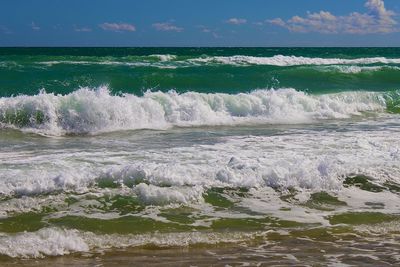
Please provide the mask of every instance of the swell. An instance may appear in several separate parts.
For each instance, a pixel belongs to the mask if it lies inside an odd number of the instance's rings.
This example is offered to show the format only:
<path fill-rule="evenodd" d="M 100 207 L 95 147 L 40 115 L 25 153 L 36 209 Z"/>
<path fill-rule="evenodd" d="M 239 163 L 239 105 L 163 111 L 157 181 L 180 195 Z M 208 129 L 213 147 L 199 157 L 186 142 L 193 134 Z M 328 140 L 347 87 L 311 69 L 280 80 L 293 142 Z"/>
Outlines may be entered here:
<path fill-rule="evenodd" d="M 208 94 L 191 92 L 181 94 L 171 91 L 166 93 L 160 92 L 147 92 L 141 97 L 132 94 L 112 95 L 107 87 L 101 87 L 96 89 L 82 88 L 69 94 L 61 95 L 43 92 L 33 96 L 4 97 L 0 99 L 0 122 L 3 127 L 21 129 L 51 135 L 78 134 L 91 134 L 121 130 L 150 129 L 163 129 L 174 127 L 250 124 L 287 124 L 306 123 L 328 119 L 342 119 L 368 112 L 384 112 L 389 104 L 394 112 L 397 108 L 397 93 L 387 94 L 368 92 L 347 92 L 335 94 L 317 95 L 310 95 L 294 89 L 258 90 L 248 93 L 240 93 L 235 95 L 219 93 Z"/>
<path fill-rule="evenodd" d="M 266 57 L 262 56 L 235 55 L 229 56 L 216 56 L 200 55 L 198 56 L 184 55 L 179 56 L 171 54 L 153 54 L 145 56 L 126 56 L 122 57 L 106 56 L 102 57 L 84 56 L 32 56 L 28 58 L 8 57 L 0 58 L 0 67 L 9 67 L 16 63 L 20 63 L 24 65 L 34 64 L 51 66 L 60 64 L 73 65 L 123 65 L 137 67 L 155 67 L 164 68 L 191 67 L 207 65 L 233 65 L 237 66 L 256 65 L 265 65 L 285 67 L 288 66 L 311 65 L 360 65 L 383 64 L 391 65 L 394 64 L 400 64 L 400 58 L 378 57 L 360 57 L 356 58 L 336 57 L 314 57 L 287 55 L 275 55 Z"/>
<path fill-rule="evenodd" d="M 229 56 L 159 54 L 155 53 L 144 56 L 134 55 L 120 57 L 112 56 L 47 56 L 39 55 L 27 57 L 14 56 L 0 57 L 0 89 L 0 96 L 6 97 L 19 94 L 37 94 L 39 88 L 47 88 L 55 93 L 68 94 L 80 87 L 98 87 L 107 83 L 114 93 L 119 92 L 132 93 L 140 96 L 143 92 L 143 88 L 153 88 L 165 92 L 172 88 L 178 92 L 195 91 L 205 93 L 235 93 L 246 92 L 251 88 L 293 88 L 314 93 L 329 92 L 337 92 L 345 90 L 359 90 L 382 91 L 399 89 L 400 79 L 400 59 L 389 55 L 374 57 L 359 55 L 355 58 L 351 58 L 347 55 L 332 54 L 330 58 L 303 56 L 276 55 L 272 56 L 243 56 L 237 55 Z"/>

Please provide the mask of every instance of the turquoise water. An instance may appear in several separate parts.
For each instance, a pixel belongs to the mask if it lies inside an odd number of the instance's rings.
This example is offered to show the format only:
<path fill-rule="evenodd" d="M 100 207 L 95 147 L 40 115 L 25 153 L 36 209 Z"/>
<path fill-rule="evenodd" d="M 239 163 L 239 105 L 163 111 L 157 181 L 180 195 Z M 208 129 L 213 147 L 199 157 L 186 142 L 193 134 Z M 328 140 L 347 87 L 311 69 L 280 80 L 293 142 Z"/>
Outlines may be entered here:
<path fill-rule="evenodd" d="M 400 48 L 328 48 L 324 49 L 312 48 L 52 48 L 0 48 L 0 79 L 1 96 L 24 94 L 33 95 L 44 89 L 48 92 L 68 94 L 81 86 L 96 87 L 107 84 L 113 93 L 131 93 L 139 95 L 148 90 L 156 90 L 167 91 L 173 89 L 179 92 L 197 91 L 207 93 L 220 92 L 229 93 L 248 92 L 255 89 L 274 88 L 293 88 L 313 93 L 334 92 L 348 90 L 370 90 L 379 91 L 396 89 L 400 81 L 400 60 L 387 64 L 384 59 L 396 59 L 400 53 Z M 312 64 L 315 58 L 348 60 L 357 59 L 366 59 L 359 62 L 339 64 Z M 243 56 L 240 60 L 234 57 Z M 298 57 L 293 59 L 288 57 Z M 367 60 L 373 58 L 377 60 Z"/>
<path fill-rule="evenodd" d="M 211 264 L 222 258 L 224 263 L 233 265 L 242 263 L 335 265 L 348 264 L 379 266 L 399 263 L 400 157 L 400 96 L 400 48 L 0 48 L 0 260 L 10 264 L 58 264 L 64 260 L 80 265 L 130 259 L 140 264 L 147 259 L 158 256 L 170 264 L 174 262 Z"/>

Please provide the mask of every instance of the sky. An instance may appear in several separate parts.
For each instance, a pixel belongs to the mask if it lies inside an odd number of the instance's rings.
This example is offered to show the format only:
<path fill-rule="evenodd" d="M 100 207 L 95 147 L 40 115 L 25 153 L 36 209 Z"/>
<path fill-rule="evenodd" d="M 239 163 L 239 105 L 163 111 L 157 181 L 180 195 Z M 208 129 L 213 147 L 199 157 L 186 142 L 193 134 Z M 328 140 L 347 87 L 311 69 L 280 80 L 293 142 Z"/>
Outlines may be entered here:
<path fill-rule="evenodd" d="M 395 0 L 0 0 L 0 46 L 180 46 L 400 46 L 400 0 Z"/>

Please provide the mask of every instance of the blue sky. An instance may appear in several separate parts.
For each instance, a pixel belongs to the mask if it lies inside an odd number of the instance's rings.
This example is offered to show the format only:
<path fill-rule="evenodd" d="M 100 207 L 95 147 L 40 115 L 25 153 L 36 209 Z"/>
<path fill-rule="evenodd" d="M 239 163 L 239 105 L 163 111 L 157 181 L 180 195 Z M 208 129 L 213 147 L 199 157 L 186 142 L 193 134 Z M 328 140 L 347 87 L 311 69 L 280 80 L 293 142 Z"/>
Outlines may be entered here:
<path fill-rule="evenodd" d="M 0 46 L 400 46 L 400 0 L 394 0 L 139 0 L 1 0 L 0 5 Z"/>

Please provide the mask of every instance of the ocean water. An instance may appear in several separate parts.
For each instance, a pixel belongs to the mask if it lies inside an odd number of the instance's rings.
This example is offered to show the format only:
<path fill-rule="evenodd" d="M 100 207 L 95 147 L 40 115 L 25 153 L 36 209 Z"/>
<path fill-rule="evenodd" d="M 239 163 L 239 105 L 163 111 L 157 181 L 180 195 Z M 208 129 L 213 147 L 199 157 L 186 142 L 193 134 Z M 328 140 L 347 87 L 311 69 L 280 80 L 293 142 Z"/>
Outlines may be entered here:
<path fill-rule="evenodd" d="M 270 265 L 339 265 L 388 266 L 400 263 L 400 48 L 0 48 L 0 261 L 10 265 L 59 265 L 72 263 L 83 266 L 119 264 L 229 264 L 233 265 L 262 263 Z"/>

